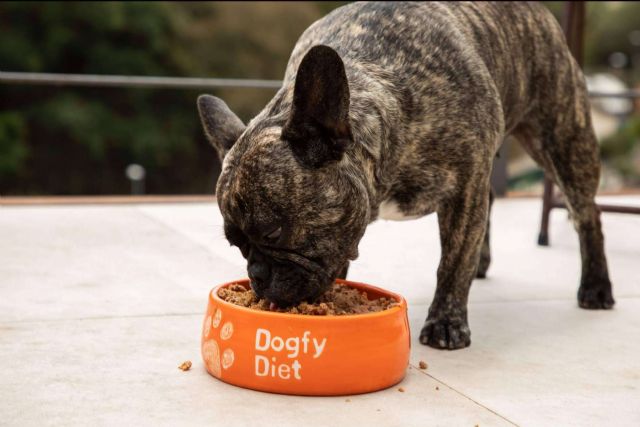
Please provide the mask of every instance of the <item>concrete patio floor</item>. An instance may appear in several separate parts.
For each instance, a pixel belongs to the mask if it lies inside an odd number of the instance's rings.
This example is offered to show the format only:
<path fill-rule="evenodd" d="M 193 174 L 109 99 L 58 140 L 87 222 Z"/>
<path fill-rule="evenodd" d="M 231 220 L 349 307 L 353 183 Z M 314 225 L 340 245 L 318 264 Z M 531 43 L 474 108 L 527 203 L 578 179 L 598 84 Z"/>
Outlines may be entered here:
<path fill-rule="evenodd" d="M 492 219 L 493 264 L 486 280 L 473 282 L 469 311 L 473 345 L 457 352 L 439 351 L 419 345 L 417 338 L 434 290 L 439 251 L 436 216 L 401 223 L 380 221 L 371 225 L 360 246 L 360 257 L 351 268 L 349 278 L 369 282 L 401 293 L 409 300 L 412 337 L 411 366 L 399 392 L 396 387 L 367 395 L 327 398 L 281 396 L 241 389 L 218 381 L 205 372 L 199 350 L 200 329 L 209 291 L 215 284 L 246 276 L 243 258 L 223 240 L 221 215 L 214 203 L 86 206 L 0 207 L 0 426 L 76 425 L 359 426 L 478 426 L 509 425 L 534 426 L 640 425 L 640 217 L 603 213 L 607 253 L 617 304 L 612 312 L 579 310 L 575 299 L 580 268 L 577 238 L 564 210 L 554 210 L 551 219 L 551 248 L 535 246 L 540 210 L 539 199 L 500 199 L 495 204 Z M 640 205 L 640 196 L 601 198 L 608 202 Z M 186 359 L 194 362 L 191 371 L 183 372 L 176 367 Z M 415 368 L 421 359 L 430 364 L 426 372 Z"/>

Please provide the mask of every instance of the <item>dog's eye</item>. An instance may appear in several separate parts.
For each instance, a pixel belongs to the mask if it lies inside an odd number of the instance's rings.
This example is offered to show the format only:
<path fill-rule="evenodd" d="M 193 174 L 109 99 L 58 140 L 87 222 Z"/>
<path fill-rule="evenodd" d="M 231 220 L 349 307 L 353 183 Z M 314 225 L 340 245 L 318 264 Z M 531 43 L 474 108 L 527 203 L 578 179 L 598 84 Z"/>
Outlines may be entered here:
<path fill-rule="evenodd" d="M 270 232 L 264 236 L 266 240 L 273 241 L 274 241 L 280 238 L 282 230 L 282 227 L 279 227 L 274 230 Z"/>

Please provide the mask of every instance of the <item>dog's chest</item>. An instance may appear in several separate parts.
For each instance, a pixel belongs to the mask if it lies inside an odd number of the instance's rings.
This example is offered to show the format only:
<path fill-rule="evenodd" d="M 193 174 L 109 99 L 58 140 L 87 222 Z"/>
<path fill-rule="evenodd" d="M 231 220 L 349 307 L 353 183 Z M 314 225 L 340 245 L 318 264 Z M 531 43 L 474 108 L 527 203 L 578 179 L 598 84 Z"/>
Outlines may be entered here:
<path fill-rule="evenodd" d="M 457 180 L 455 172 L 436 165 L 426 165 L 416 160 L 426 156 L 417 155 L 415 150 L 405 147 L 412 155 L 407 156 L 399 163 L 393 166 L 400 173 L 396 173 L 391 184 L 379 195 L 382 201 L 379 205 L 377 218 L 400 221 L 415 219 L 432 213 L 438 210 L 439 205 L 442 200 L 451 194 L 456 185 Z"/>
<path fill-rule="evenodd" d="M 432 213 L 436 210 L 436 205 L 424 201 L 421 203 L 416 203 L 411 206 L 403 206 L 392 198 L 383 201 L 379 206 L 378 219 L 398 221 L 403 221 L 416 219 Z"/>
<path fill-rule="evenodd" d="M 416 214 L 409 214 L 402 210 L 396 201 L 389 199 L 384 201 L 380 204 L 379 209 L 378 218 L 388 220 L 401 221 L 415 219 L 422 215 Z"/>

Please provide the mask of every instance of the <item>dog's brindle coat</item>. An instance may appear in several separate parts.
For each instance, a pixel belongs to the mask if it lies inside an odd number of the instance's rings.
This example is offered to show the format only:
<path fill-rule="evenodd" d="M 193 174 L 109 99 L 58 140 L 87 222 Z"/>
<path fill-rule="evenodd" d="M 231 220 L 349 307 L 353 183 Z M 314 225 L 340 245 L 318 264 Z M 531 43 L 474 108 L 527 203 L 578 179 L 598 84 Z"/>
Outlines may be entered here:
<path fill-rule="evenodd" d="M 437 211 L 443 253 L 438 271 L 436 293 L 420 336 L 422 344 L 454 350 L 471 344 L 466 309 L 471 280 L 485 275 L 489 264 L 488 225 L 491 194 L 489 180 L 494 157 L 506 134 L 514 135 L 564 192 L 580 239 L 583 269 L 578 299 L 581 308 L 610 308 L 614 303 L 605 258 L 599 212 L 593 200 L 599 180 L 599 149 L 592 129 L 584 77 L 568 50 L 562 31 L 552 15 L 538 3 L 456 3 L 350 3 L 313 24 L 299 39 L 291 56 L 282 87 L 265 109 L 246 126 L 219 99 L 204 95 L 197 101 L 206 134 L 225 161 L 217 186 L 218 202 L 225 220 L 225 234 L 231 243 L 241 247 L 255 291 L 282 306 L 318 296 L 338 276 L 343 277 L 367 225 L 382 215 L 416 217 Z"/>

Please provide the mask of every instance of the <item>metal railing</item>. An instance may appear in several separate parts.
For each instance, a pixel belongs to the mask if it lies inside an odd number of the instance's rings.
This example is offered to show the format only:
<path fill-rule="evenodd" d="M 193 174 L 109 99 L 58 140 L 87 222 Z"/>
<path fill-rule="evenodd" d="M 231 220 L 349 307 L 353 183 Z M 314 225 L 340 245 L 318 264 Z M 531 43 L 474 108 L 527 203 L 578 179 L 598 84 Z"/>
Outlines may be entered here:
<path fill-rule="evenodd" d="M 208 78 L 176 77 L 139 76 L 117 75 L 72 74 L 50 73 L 14 72 L 0 71 L 0 84 L 52 85 L 60 86 L 111 87 L 169 88 L 186 89 L 222 88 L 279 89 L 282 85 L 282 80 L 250 79 Z M 633 99 L 640 98 L 640 90 L 628 90 L 619 92 L 612 92 L 590 91 L 589 96 L 593 98 L 622 98 Z"/>
<path fill-rule="evenodd" d="M 589 97 L 594 98 L 616 98 L 633 99 L 640 98 L 640 90 L 626 90 L 628 91 L 616 92 L 607 92 L 593 91 L 589 91 Z"/>
<path fill-rule="evenodd" d="M 10 84 L 73 86 L 104 87 L 127 87 L 197 89 L 204 88 L 239 88 L 262 89 L 279 89 L 282 85 L 282 81 L 278 80 L 244 79 L 209 78 L 165 77 L 110 75 L 73 74 L 14 72 L 0 71 L 0 83 Z"/>

